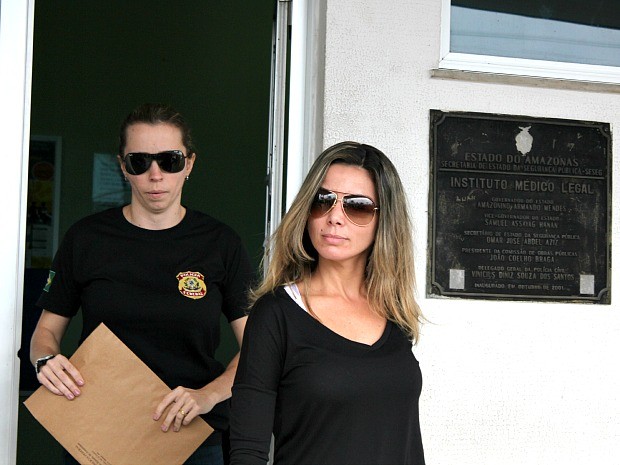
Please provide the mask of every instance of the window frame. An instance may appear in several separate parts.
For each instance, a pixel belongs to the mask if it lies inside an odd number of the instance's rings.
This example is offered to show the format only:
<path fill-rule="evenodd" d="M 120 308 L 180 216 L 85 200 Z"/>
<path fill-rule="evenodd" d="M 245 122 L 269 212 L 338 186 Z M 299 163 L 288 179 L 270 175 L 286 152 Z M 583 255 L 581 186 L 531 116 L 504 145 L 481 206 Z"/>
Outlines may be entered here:
<path fill-rule="evenodd" d="M 449 70 L 538 78 L 616 84 L 620 84 L 620 67 L 549 61 L 507 57 L 450 52 L 451 12 L 451 0 L 442 0 L 440 58 L 438 69 Z"/>

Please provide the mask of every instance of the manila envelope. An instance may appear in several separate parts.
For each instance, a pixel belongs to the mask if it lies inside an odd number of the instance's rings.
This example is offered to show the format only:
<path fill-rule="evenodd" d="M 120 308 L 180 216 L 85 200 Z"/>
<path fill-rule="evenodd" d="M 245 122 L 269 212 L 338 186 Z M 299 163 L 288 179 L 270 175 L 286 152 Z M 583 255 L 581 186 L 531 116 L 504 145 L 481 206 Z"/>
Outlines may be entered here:
<path fill-rule="evenodd" d="M 70 401 L 63 396 L 57 396 L 41 386 L 24 403 L 36 419 L 83 465 L 182 464 L 214 430 L 200 417 L 195 418 L 188 426 L 182 426 L 179 432 L 162 432 L 160 426 L 163 420 L 155 421 L 151 418 L 157 405 L 170 390 L 133 352 L 104 325 L 100 324 L 81 345 L 70 359 L 84 377 L 85 385 L 81 387 L 81 395 Z"/>

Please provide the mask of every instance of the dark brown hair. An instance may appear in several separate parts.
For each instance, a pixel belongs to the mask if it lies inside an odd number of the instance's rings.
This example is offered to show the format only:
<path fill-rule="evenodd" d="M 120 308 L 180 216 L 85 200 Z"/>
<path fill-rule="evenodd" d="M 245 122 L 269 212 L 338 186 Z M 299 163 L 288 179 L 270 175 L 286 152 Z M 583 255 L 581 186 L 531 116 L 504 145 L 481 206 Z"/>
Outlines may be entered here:
<path fill-rule="evenodd" d="M 119 155 L 123 156 L 127 140 L 127 128 L 132 125 L 137 123 L 156 124 L 169 124 L 178 128 L 181 132 L 183 143 L 188 152 L 186 155 L 191 158 L 194 152 L 191 130 L 184 117 L 178 111 L 167 105 L 155 103 L 145 103 L 133 110 L 125 119 L 122 123 L 120 128 L 119 143 Z"/>

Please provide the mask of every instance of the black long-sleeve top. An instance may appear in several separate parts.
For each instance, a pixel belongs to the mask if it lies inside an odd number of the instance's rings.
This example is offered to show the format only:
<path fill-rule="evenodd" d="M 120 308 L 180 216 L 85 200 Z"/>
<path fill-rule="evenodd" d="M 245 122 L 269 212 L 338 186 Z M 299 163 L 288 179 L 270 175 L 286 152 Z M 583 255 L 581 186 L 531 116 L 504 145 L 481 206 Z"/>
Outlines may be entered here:
<path fill-rule="evenodd" d="M 262 297 L 251 311 L 247 324 L 232 397 L 231 424 L 231 465 L 266 464 L 272 431 L 275 437 L 274 464 L 315 465 L 421 465 L 425 464 L 420 429 L 418 404 L 422 383 L 419 364 L 412 352 L 412 344 L 398 326 L 388 321 L 383 335 L 371 346 L 349 340 L 328 329 L 296 304 L 281 287 L 275 294 Z"/>

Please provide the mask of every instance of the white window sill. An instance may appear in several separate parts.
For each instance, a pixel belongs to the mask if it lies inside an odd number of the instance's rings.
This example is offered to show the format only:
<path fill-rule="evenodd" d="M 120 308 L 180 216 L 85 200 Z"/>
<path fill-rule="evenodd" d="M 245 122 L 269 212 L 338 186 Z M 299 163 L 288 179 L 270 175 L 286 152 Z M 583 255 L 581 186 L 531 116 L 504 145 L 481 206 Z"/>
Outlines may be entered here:
<path fill-rule="evenodd" d="M 620 68 L 616 67 L 554 62 L 467 54 L 449 53 L 431 73 L 433 77 L 483 82 L 495 82 L 511 84 L 551 87 L 579 90 L 586 90 L 606 92 L 620 92 Z"/>

